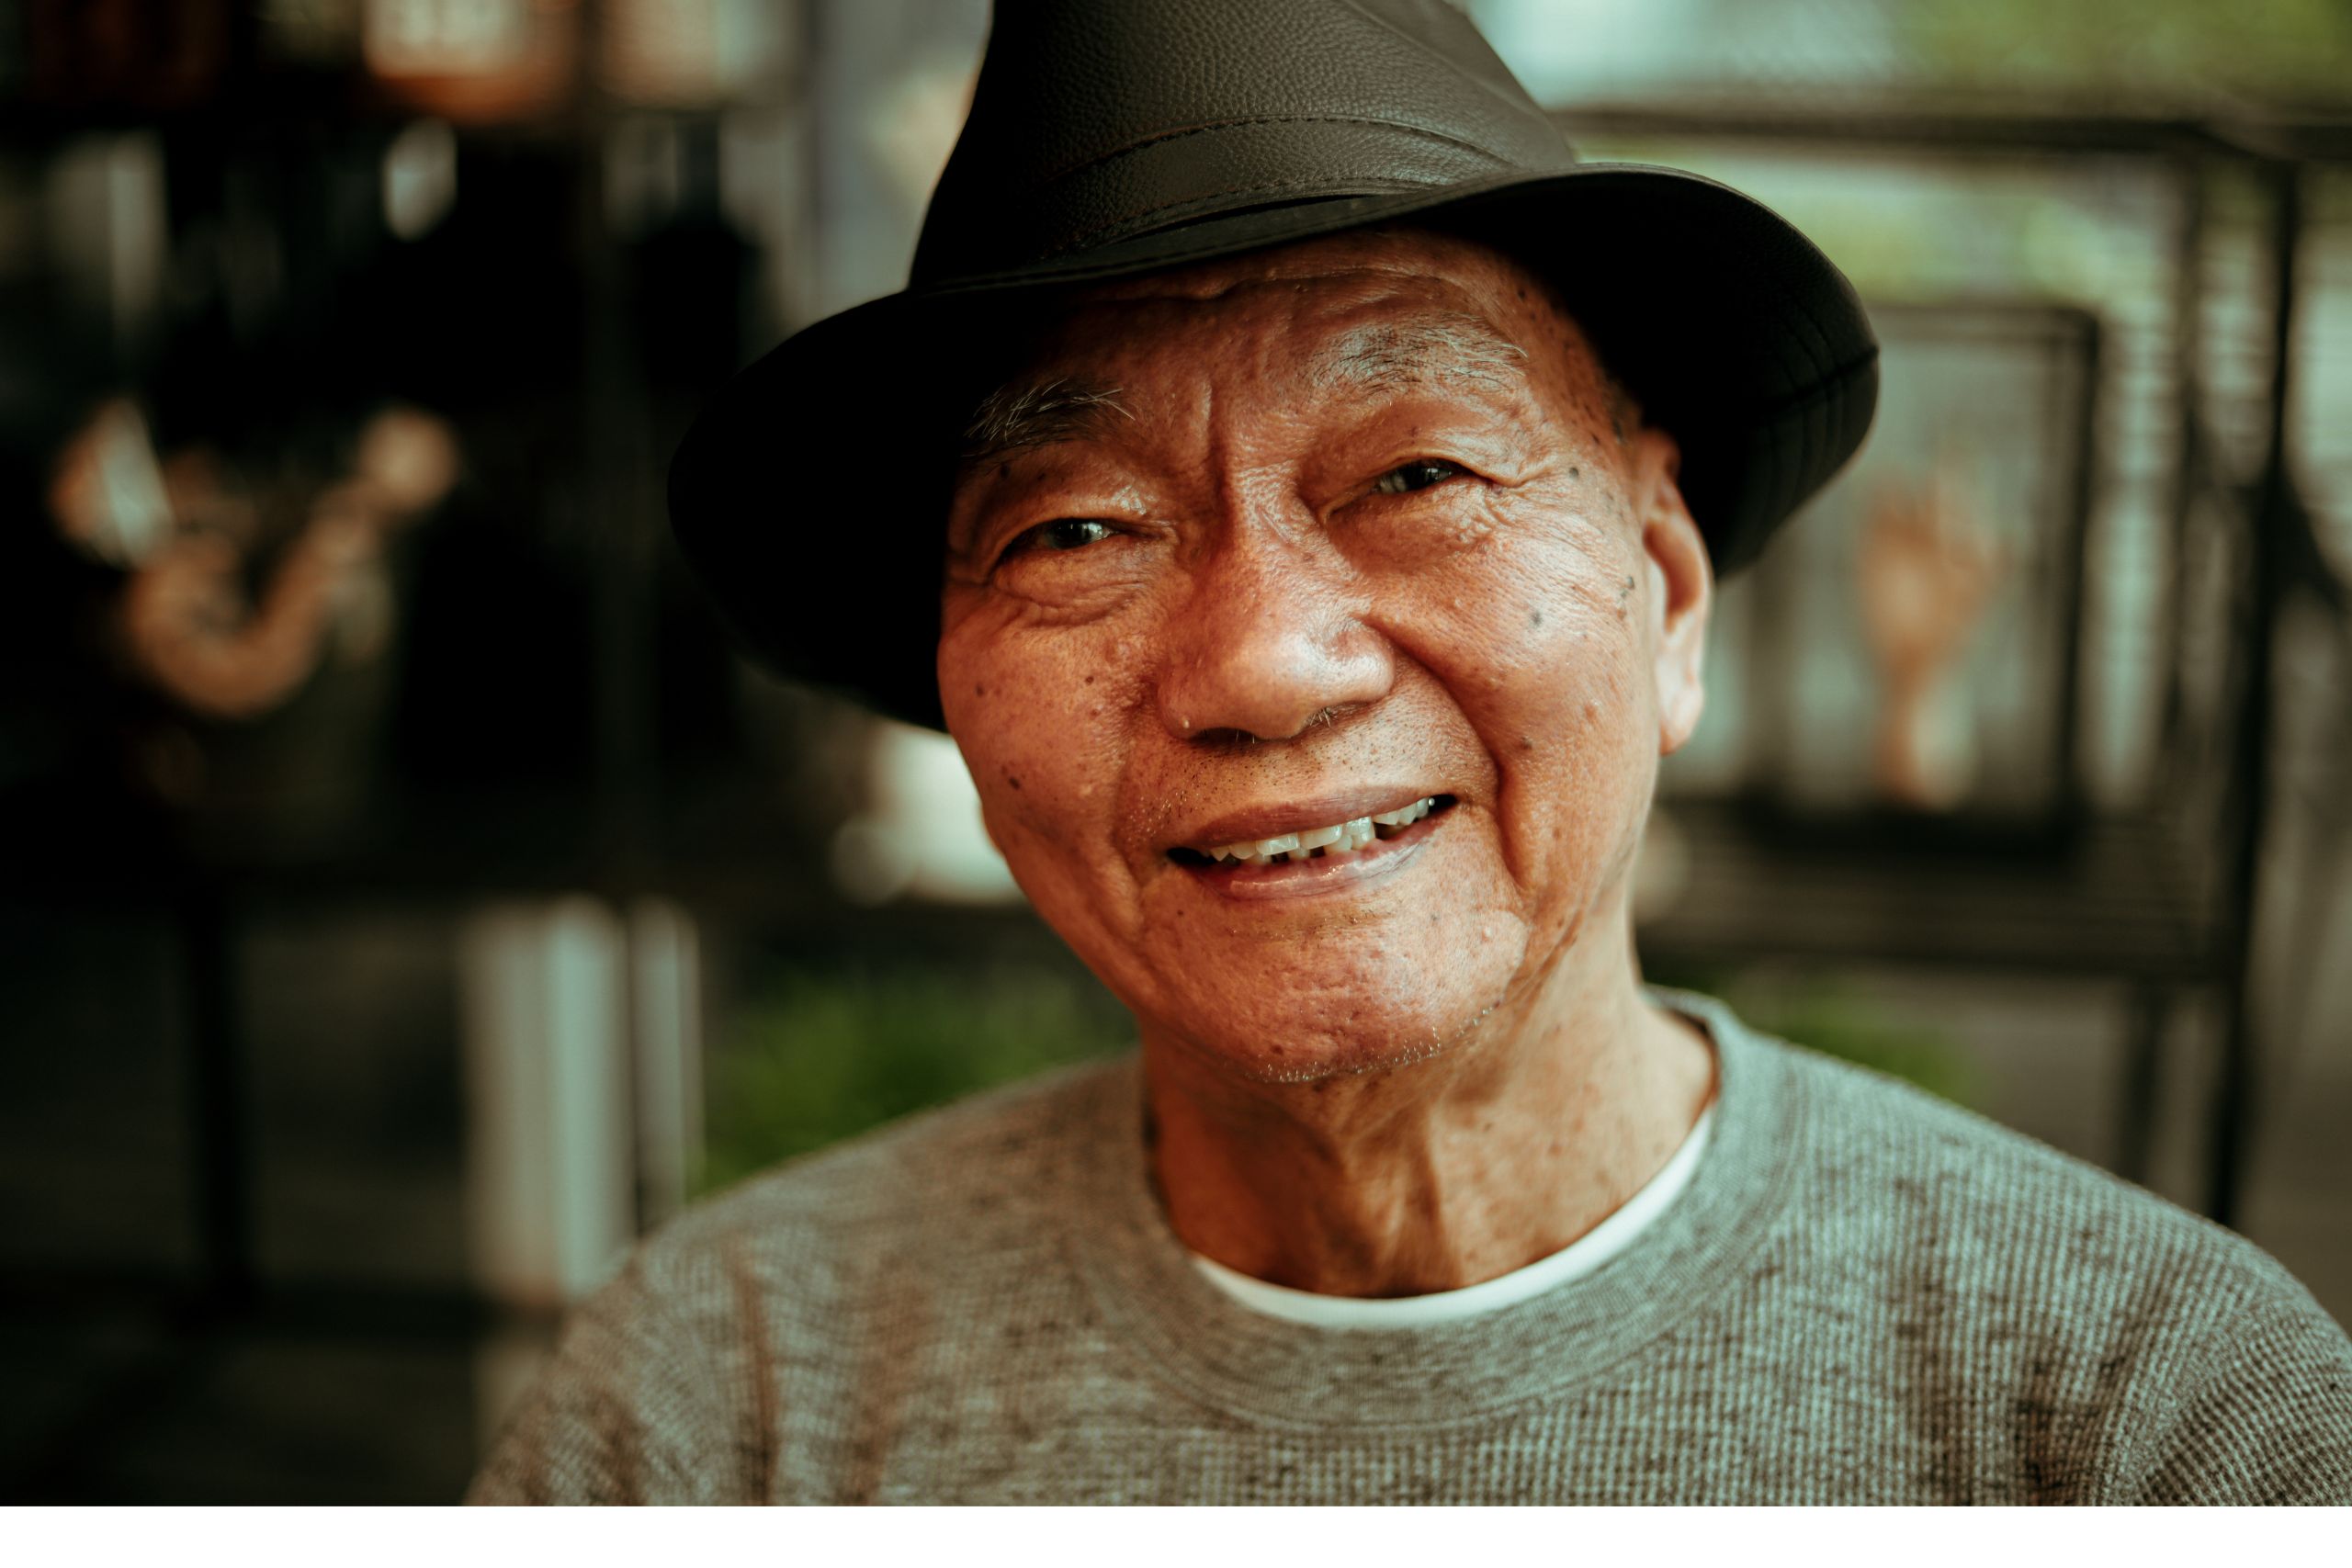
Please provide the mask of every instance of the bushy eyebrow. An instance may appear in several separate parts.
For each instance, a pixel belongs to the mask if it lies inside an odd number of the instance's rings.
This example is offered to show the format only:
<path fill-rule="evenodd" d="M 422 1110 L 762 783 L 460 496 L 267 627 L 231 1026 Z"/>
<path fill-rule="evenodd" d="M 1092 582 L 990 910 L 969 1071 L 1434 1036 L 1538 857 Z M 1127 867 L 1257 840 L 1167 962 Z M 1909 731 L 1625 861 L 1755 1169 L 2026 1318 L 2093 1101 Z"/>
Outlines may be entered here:
<path fill-rule="evenodd" d="M 1113 419 L 1129 418 L 1118 389 L 1059 376 L 1041 382 L 1015 381 L 993 390 L 978 404 L 963 433 L 961 457 L 967 464 L 980 465 L 1015 451 L 1101 434 Z"/>
<path fill-rule="evenodd" d="M 1479 317 L 1462 312 L 1419 314 L 1406 321 L 1371 323 L 1349 330 L 1325 347 L 1310 364 L 1309 378 L 1318 387 L 1369 390 L 1419 384 L 1467 385 L 1488 390 L 1500 390 L 1522 379 L 1528 353 Z"/>

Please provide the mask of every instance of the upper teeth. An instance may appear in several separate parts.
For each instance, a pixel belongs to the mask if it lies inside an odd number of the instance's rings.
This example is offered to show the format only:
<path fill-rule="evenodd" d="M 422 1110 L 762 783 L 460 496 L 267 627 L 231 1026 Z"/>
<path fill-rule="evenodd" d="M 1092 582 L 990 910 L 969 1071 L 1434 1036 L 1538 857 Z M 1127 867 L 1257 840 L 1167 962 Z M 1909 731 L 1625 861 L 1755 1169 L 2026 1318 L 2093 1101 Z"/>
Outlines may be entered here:
<path fill-rule="evenodd" d="M 1397 810 L 1351 819 L 1341 823 L 1210 848 L 1204 852 L 1216 861 L 1232 860 L 1264 864 L 1284 854 L 1295 860 L 1304 860 L 1318 850 L 1334 856 L 1360 851 L 1375 840 L 1380 828 L 1402 829 L 1428 815 L 1434 806 L 1434 797 L 1424 797 Z"/>

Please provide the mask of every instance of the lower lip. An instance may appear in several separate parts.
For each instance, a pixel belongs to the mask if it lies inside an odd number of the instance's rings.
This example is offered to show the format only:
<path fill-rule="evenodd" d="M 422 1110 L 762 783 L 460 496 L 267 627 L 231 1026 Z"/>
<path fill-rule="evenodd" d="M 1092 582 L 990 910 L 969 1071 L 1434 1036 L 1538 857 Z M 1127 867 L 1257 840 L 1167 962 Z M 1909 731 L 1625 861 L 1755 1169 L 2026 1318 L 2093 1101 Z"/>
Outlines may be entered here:
<path fill-rule="evenodd" d="M 1429 837 L 1452 815 L 1451 808 L 1423 818 L 1393 838 L 1375 840 L 1372 845 L 1352 854 L 1265 865 L 1230 863 L 1183 867 L 1186 873 L 1224 896 L 1238 898 L 1277 898 L 1317 896 L 1345 891 L 1396 872 L 1413 858 Z"/>

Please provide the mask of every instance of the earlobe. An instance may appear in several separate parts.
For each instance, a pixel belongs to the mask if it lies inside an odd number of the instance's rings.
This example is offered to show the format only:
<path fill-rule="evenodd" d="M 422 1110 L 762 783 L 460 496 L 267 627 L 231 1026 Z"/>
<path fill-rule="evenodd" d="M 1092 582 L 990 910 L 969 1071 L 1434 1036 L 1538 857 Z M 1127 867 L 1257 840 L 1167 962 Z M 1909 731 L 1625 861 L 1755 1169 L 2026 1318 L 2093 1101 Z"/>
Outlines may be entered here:
<path fill-rule="evenodd" d="M 1703 708 L 1705 634 L 1712 604 L 1713 570 L 1704 536 L 1690 513 L 1677 483 L 1679 448 L 1665 432 L 1645 429 L 1641 434 L 1645 494 L 1642 542 L 1650 575 L 1652 652 L 1662 755 L 1675 752 L 1693 734 Z"/>

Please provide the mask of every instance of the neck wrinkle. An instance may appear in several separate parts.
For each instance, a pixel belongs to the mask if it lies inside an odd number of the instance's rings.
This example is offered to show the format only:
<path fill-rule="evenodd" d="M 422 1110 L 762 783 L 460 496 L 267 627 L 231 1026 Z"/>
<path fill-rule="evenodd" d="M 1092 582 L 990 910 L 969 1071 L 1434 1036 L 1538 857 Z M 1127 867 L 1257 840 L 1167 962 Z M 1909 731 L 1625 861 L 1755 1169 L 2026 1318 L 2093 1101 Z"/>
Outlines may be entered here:
<path fill-rule="evenodd" d="M 1254 1278 L 1317 1293 L 1378 1297 L 1436 1293 L 1495 1279 L 1565 1248 L 1617 1210 L 1669 1160 L 1713 1095 L 1714 1059 L 1701 1032 L 1652 1008 L 1628 969 L 1623 985 L 1597 998 L 1544 1009 L 1546 1022 L 1507 1040 L 1472 1039 L 1422 1061 L 1362 1077 L 1281 1087 L 1212 1082 L 1204 1094 L 1147 1038 L 1144 1063 L 1157 1138 L 1149 1161 L 1170 1226 L 1192 1251 Z"/>

